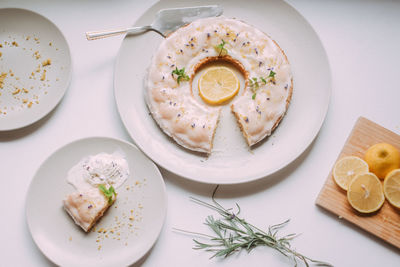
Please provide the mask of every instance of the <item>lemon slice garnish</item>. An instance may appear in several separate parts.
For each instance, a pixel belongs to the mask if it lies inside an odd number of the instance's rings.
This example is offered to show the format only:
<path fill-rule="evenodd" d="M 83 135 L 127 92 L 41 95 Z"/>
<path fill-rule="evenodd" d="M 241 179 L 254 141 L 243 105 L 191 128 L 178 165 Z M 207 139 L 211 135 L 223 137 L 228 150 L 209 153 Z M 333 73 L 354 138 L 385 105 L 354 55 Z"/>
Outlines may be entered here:
<path fill-rule="evenodd" d="M 382 185 L 380 181 L 376 175 L 372 173 L 363 173 L 365 174 L 360 174 L 353 178 L 350 183 L 347 192 L 347 197 L 350 204 L 353 208 L 362 213 L 371 213 L 376 211 L 380 209 L 384 202 L 385 198 L 383 191 Z"/>
<path fill-rule="evenodd" d="M 199 93 L 202 99 L 206 102 L 210 104 L 220 104 L 234 97 L 238 93 L 240 86 L 239 80 L 235 73 L 230 69 L 226 67 L 210 67 L 202 74 L 200 78 L 198 83 L 199 89 Z"/>
<path fill-rule="evenodd" d="M 353 156 L 348 156 L 339 160 L 335 165 L 333 170 L 333 174 L 334 180 L 338 186 L 347 191 L 348 186 L 350 182 L 353 178 L 359 174 L 366 173 L 368 172 L 368 164 L 360 158 Z"/>
<path fill-rule="evenodd" d="M 394 206 L 398 208 L 400 208 L 400 169 L 397 169 L 392 171 L 385 177 L 383 189 L 387 200 Z"/>

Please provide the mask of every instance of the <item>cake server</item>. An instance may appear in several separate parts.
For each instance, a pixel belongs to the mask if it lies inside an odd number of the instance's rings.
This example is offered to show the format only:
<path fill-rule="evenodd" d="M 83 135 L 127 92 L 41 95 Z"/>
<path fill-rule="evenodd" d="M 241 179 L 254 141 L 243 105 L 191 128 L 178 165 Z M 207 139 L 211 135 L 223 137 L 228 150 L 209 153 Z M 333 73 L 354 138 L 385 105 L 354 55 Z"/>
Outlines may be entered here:
<path fill-rule="evenodd" d="M 197 19 L 209 17 L 213 17 L 220 16 L 223 12 L 223 8 L 219 6 L 215 5 L 210 5 L 208 6 L 202 6 L 179 8 L 161 9 L 156 15 L 156 17 L 152 24 L 148 26 L 132 27 L 110 30 L 96 31 L 86 32 L 86 36 L 87 40 L 94 40 L 107 37 L 112 36 L 123 34 L 137 34 L 142 33 L 148 31 L 154 31 L 165 37 L 170 33 L 174 31 L 180 27 L 193 21 Z"/>

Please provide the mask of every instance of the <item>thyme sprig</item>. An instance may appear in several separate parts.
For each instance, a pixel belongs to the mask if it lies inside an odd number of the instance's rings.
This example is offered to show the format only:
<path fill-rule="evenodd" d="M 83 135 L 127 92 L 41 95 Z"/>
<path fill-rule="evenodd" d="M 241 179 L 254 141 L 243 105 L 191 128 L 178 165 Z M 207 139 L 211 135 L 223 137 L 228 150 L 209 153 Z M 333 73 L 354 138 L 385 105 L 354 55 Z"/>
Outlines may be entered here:
<path fill-rule="evenodd" d="M 228 54 L 228 50 L 225 48 L 223 47 L 228 43 L 226 42 L 222 39 L 220 44 L 219 44 L 214 47 L 217 53 L 219 53 L 218 56 L 224 56 Z"/>
<path fill-rule="evenodd" d="M 179 69 L 176 66 L 176 69 L 172 71 L 172 77 L 174 74 L 177 75 L 177 81 L 179 85 L 180 83 L 180 81 L 189 81 L 190 79 L 190 78 L 185 72 L 185 68 Z"/>
<path fill-rule="evenodd" d="M 259 88 L 260 87 L 260 83 L 262 83 L 265 85 L 269 82 L 275 82 L 275 75 L 276 73 L 272 70 L 270 70 L 270 72 L 268 76 L 266 78 L 262 77 L 256 78 L 258 77 L 253 77 L 249 79 L 249 85 L 251 89 L 253 92 L 252 99 L 254 100 L 256 97 L 256 92 Z M 259 78 L 260 82 L 258 80 Z"/>
<path fill-rule="evenodd" d="M 193 197 L 190 198 L 193 202 L 211 209 L 217 212 L 222 218 L 216 219 L 211 215 L 206 218 L 205 223 L 213 232 L 216 235 L 209 235 L 177 229 L 176 230 L 185 233 L 200 236 L 209 239 L 209 243 L 205 243 L 194 239 L 195 245 L 193 249 L 203 250 L 214 253 L 210 258 L 219 257 L 227 257 L 243 249 L 249 252 L 257 246 L 265 246 L 270 247 L 278 251 L 285 256 L 292 259 L 296 267 L 299 260 L 303 262 L 307 266 L 312 263 L 318 266 L 332 266 L 331 264 L 324 262 L 312 259 L 299 253 L 294 249 L 291 248 L 290 241 L 296 237 L 296 234 L 290 234 L 282 236 L 278 236 L 278 231 L 290 221 L 288 220 L 282 223 L 273 225 L 268 227 L 268 231 L 264 231 L 257 227 L 249 223 L 244 219 L 239 217 L 240 211 L 240 206 L 236 204 L 237 211 L 235 214 L 231 209 L 227 209 L 220 205 L 214 198 L 215 193 L 218 187 L 217 185 L 212 196 L 213 203 L 208 203 Z"/>

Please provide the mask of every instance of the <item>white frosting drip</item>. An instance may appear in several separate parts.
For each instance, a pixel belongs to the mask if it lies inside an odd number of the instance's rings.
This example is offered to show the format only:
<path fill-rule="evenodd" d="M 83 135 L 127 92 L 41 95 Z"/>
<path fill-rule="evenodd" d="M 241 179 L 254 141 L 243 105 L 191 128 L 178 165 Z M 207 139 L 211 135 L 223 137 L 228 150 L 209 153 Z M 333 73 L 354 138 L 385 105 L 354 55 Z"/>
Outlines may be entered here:
<path fill-rule="evenodd" d="M 247 73 L 247 78 L 258 77 L 267 77 L 272 69 L 276 73 L 274 83 L 270 82 L 265 85 L 261 84 L 257 90 L 255 99 L 252 99 L 253 93 L 248 84 L 241 96 L 237 96 L 231 107 L 237 117 L 249 145 L 253 145 L 270 134 L 274 125 L 286 112 L 287 102 L 292 86 L 292 77 L 289 64 L 284 54 L 277 44 L 265 34 L 257 29 L 238 20 L 220 17 L 201 19 L 179 29 L 163 40 L 155 54 L 149 68 L 146 84 L 146 100 L 152 115 L 164 132 L 181 145 L 192 150 L 211 153 L 213 135 L 217 126 L 220 108 L 208 105 L 197 101 L 194 97 L 188 81 L 182 81 L 178 84 L 176 78 L 171 72 L 176 68 L 185 68 L 185 72 L 189 77 L 193 76 L 198 63 L 210 58 L 218 57 L 218 52 L 213 48 L 224 40 L 228 55 L 242 64 Z"/>

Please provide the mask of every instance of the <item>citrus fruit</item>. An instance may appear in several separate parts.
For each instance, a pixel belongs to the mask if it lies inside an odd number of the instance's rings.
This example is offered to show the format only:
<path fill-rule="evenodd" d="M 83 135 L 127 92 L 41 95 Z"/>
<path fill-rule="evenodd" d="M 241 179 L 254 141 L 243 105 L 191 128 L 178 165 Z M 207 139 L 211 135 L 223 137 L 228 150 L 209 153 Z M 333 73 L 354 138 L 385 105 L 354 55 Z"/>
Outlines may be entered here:
<path fill-rule="evenodd" d="M 350 182 L 355 176 L 359 174 L 368 172 L 368 164 L 363 160 L 357 157 L 353 156 L 348 156 L 340 159 L 335 165 L 333 170 L 333 174 L 334 180 L 338 186 L 347 191 L 348 186 Z"/>
<path fill-rule="evenodd" d="M 385 143 L 379 143 L 370 147 L 367 151 L 365 155 L 365 160 L 368 164 L 371 172 L 375 173 L 381 180 L 392 170 L 400 168 L 400 152 L 393 146 L 389 144 Z"/>
<path fill-rule="evenodd" d="M 210 104 L 220 104 L 232 98 L 238 93 L 240 85 L 239 81 L 235 73 L 230 69 L 226 67 L 219 66 L 217 67 L 211 67 L 206 70 L 201 76 L 198 83 L 199 89 L 199 93 L 202 99 L 206 102 Z"/>
<path fill-rule="evenodd" d="M 394 206 L 398 208 L 400 208 L 400 169 L 397 169 L 392 171 L 385 177 L 383 189 L 387 200 Z"/>
<path fill-rule="evenodd" d="M 360 174 L 353 178 L 349 184 L 347 192 L 347 197 L 350 204 L 353 208 L 362 213 L 371 213 L 376 211 L 380 209 L 384 202 L 385 198 L 383 191 L 381 182 L 375 174 L 371 173 L 363 173 L 365 174 Z"/>

